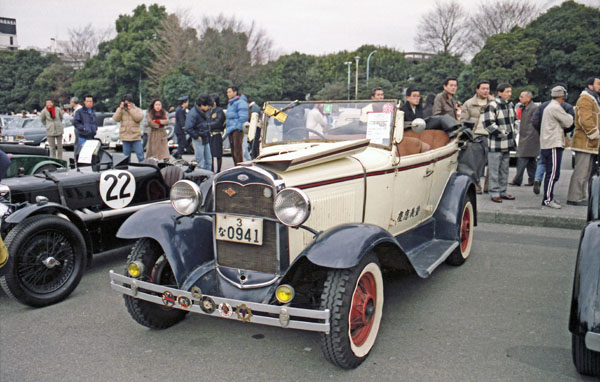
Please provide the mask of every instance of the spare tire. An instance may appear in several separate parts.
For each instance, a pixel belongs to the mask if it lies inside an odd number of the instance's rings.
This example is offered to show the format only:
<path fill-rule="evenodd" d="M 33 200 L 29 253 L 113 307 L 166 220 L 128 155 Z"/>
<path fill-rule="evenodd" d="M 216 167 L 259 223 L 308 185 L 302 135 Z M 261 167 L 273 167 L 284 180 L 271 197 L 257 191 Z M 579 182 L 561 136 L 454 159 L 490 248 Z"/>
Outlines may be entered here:
<path fill-rule="evenodd" d="M 179 166 L 175 166 L 171 165 L 165 167 L 160 171 L 163 177 L 165 184 L 170 188 L 178 181 L 182 179 L 184 175 L 184 171 Z"/>

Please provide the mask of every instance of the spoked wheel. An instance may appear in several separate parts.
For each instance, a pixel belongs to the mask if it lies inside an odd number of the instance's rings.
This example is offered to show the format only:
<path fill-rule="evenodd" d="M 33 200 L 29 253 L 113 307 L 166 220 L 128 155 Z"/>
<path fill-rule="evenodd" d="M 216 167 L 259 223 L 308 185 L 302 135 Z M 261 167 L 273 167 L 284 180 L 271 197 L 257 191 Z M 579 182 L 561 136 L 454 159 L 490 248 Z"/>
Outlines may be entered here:
<path fill-rule="evenodd" d="M 446 262 L 451 265 L 458 266 L 463 264 L 469 256 L 471 251 L 474 227 L 474 213 L 473 204 L 470 197 L 466 195 L 464 206 L 462 212 L 461 222 L 459 228 L 459 245 L 447 259 Z"/>
<path fill-rule="evenodd" d="M 335 365 L 347 369 L 356 368 L 366 359 L 374 344 L 377 336 L 382 315 L 383 301 L 383 280 L 379 262 L 375 255 L 371 254 L 363 259 L 359 265 L 352 269 L 346 270 L 329 270 L 321 300 L 321 309 L 329 309 L 331 316 L 330 323 L 331 327 L 330 334 L 321 334 L 321 348 L 326 358 Z"/>
<path fill-rule="evenodd" d="M 87 260 L 85 243 L 81 233 L 72 223 L 62 218 L 51 215 L 41 215 L 28 218 L 11 230 L 6 238 L 6 245 L 10 254 L 6 267 L 5 275 L 0 278 L 0 284 L 7 294 L 30 306 L 41 307 L 56 303 L 63 300 L 75 289 L 84 273 Z"/>
<path fill-rule="evenodd" d="M 149 238 L 144 238 L 137 241 L 129 255 L 127 264 L 133 261 L 137 261 L 143 263 L 143 273 L 138 279 L 160 285 L 178 288 L 173 272 L 159 244 Z M 124 295 L 125 304 L 129 313 L 135 321 L 144 326 L 154 329 L 164 329 L 172 326 L 184 319 L 187 311 L 180 310 L 138 299 L 130 296 Z M 146 293 L 155 293 L 146 290 L 140 289 Z M 125 274 L 128 275 L 126 265 Z"/>

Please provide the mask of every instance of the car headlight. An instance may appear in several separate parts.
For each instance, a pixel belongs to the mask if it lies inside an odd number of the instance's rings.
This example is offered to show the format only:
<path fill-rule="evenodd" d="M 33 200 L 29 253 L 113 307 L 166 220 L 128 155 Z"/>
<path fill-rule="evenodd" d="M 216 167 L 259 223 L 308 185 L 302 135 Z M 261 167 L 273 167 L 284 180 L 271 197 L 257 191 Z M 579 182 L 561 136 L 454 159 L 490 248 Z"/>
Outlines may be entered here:
<path fill-rule="evenodd" d="M 302 225 L 307 220 L 310 215 L 310 201 L 307 195 L 302 190 L 295 188 L 288 188 L 279 192 L 276 197 L 274 203 L 274 212 L 278 220 L 285 225 L 295 227 Z"/>
<path fill-rule="evenodd" d="M 198 208 L 202 200 L 202 194 L 198 185 L 192 181 L 186 180 L 180 180 L 172 186 L 170 194 L 170 200 L 173 207 L 180 215 L 192 215 Z"/>
<path fill-rule="evenodd" d="M 2 199 L 7 202 L 11 202 L 11 194 L 10 189 L 7 185 L 1 184 L 0 185 L 0 200 L 2 200 Z"/>

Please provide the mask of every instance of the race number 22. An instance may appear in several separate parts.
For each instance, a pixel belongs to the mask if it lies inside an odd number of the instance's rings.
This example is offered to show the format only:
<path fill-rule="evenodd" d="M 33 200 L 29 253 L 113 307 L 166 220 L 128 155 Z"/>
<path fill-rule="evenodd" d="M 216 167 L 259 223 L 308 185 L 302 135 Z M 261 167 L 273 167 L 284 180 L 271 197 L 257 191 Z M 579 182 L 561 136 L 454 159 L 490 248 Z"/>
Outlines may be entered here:
<path fill-rule="evenodd" d="M 130 172 L 122 170 L 110 170 L 101 173 L 100 178 L 100 184 L 99 191 L 102 199 L 106 205 L 113 209 L 122 208 L 128 205 L 132 200 L 135 193 L 135 180 L 133 176 Z"/>

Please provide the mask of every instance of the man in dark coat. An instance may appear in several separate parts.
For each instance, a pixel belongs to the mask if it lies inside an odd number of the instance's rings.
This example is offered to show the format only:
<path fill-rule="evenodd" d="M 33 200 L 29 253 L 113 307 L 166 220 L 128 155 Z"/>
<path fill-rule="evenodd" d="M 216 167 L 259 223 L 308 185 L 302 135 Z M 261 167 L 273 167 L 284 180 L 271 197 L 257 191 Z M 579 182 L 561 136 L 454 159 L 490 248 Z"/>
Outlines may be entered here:
<path fill-rule="evenodd" d="M 177 145 L 178 143 L 177 151 L 175 155 L 176 158 L 180 159 L 185 151 L 188 145 L 188 143 L 184 129 L 185 128 L 186 114 L 189 101 L 189 96 L 183 96 L 178 99 L 179 105 L 176 109 L 175 115 L 176 119 L 175 128 L 175 134 L 177 138 Z"/>
<path fill-rule="evenodd" d="M 423 111 L 421 105 L 420 91 L 413 87 L 409 87 L 406 91 L 406 101 L 403 105 L 401 109 L 404 113 L 404 122 L 410 122 L 417 118 L 423 118 Z"/>
<path fill-rule="evenodd" d="M 210 171 L 212 167 L 212 156 L 210 150 L 210 116 L 207 114 L 213 105 L 213 99 L 207 94 L 201 94 L 196 102 L 196 104 L 190 111 L 185 123 L 185 132 L 191 136 L 197 162 L 199 167 Z"/>
<path fill-rule="evenodd" d="M 77 133 L 79 148 L 81 148 L 86 141 L 94 138 L 98 128 L 96 116 L 93 107 L 94 103 L 93 96 L 88 94 L 84 98 L 84 107 L 81 108 L 76 112 L 72 122 Z"/>
<path fill-rule="evenodd" d="M 517 150 L 517 170 L 514 178 L 509 184 L 515 186 L 519 186 L 522 184 L 524 171 L 527 169 L 528 179 L 526 186 L 532 186 L 534 182 L 537 163 L 536 158 L 540 151 L 540 141 L 539 132 L 532 126 L 532 117 L 538 106 L 532 100 L 532 93 L 529 91 L 524 91 L 519 95 L 519 100 L 521 104 L 521 114 L 519 136 Z"/>
<path fill-rule="evenodd" d="M 226 118 L 225 113 L 219 105 L 220 98 L 218 94 L 212 94 L 213 104 L 209 123 L 211 136 L 210 139 L 210 147 L 212 158 L 212 166 L 213 172 L 220 172 L 222 167 L 223 147 L 223 133 L 225 129 Z M 214 159 L 216 159 L 217 165 L 215 168 Z"/>

